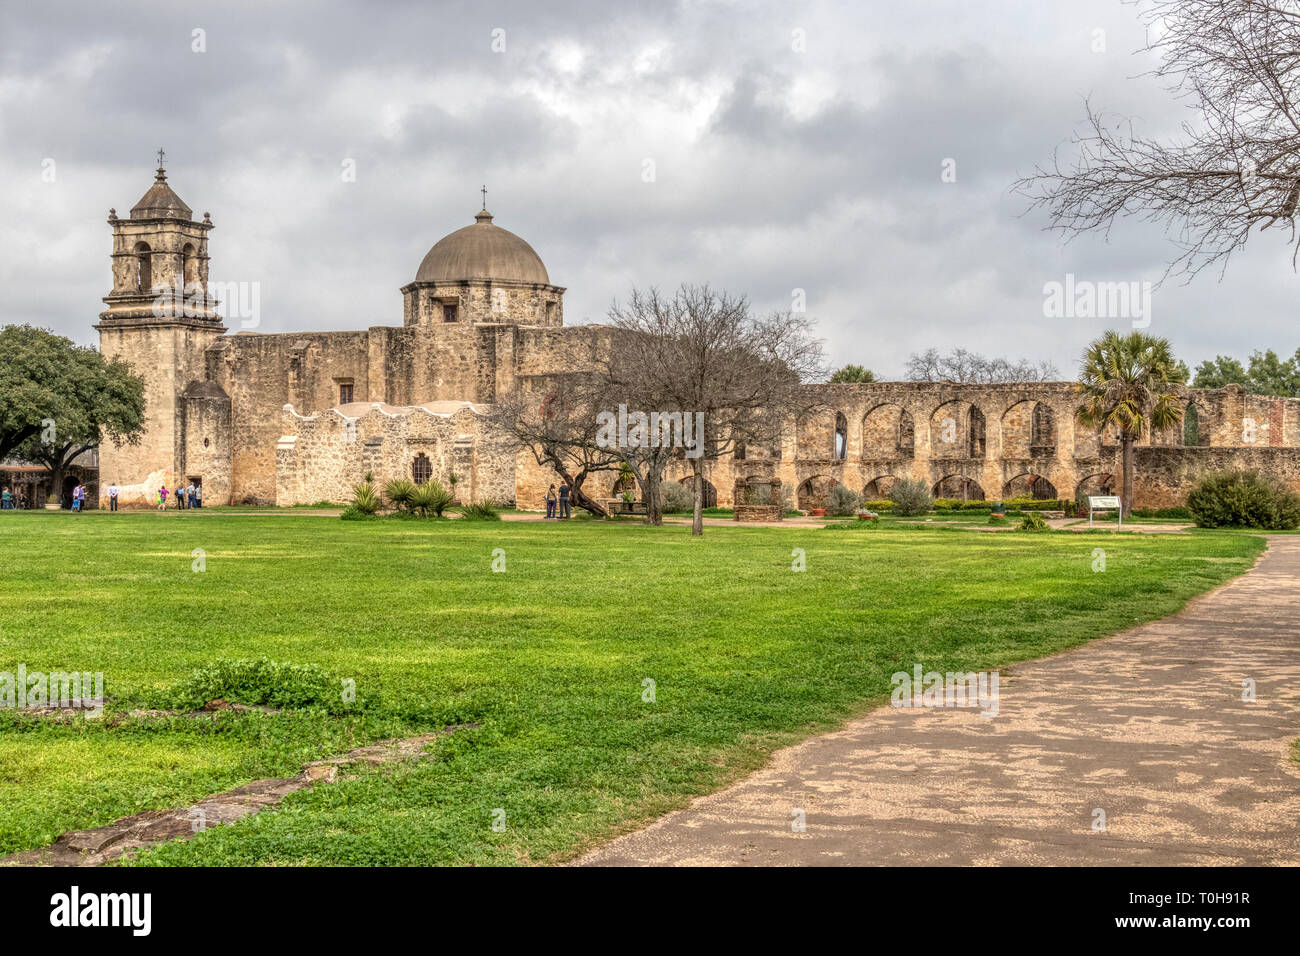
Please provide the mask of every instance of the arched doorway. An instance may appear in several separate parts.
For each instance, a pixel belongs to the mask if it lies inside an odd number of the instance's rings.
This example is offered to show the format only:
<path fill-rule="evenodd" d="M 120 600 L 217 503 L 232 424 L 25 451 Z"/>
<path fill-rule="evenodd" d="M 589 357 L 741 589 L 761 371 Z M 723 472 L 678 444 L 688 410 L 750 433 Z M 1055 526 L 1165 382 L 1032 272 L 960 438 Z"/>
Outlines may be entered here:
<path fill-rule="evenodd" d="M 1031 473 L 1026 473 L 1015 477 L 1005 483 L 1002 494 L 1004 498 L 1032 498 L 1038 500 L 1050 500 L 1059 498 L 1056 487 L 1045 477 Z"/>
<path fill-rule="evenodd" d="M 717 494 L 716 487 L 708 480 L 704 478 L 703 483 L 702 508 L 717 508 Z M 680 482 L 693 497 L 695 493 L 695 479 L 693 475 L 688 475 L 680 479 Z"/>
<path fill-rule="evenodd" d="M 985 493 L 981 486 L 974 480 L 961 475 L 947 475 L 933 486 L 932 494 L 937 498 L 958 499 L 963 501 L 976 500 L 985 500 Z"/>

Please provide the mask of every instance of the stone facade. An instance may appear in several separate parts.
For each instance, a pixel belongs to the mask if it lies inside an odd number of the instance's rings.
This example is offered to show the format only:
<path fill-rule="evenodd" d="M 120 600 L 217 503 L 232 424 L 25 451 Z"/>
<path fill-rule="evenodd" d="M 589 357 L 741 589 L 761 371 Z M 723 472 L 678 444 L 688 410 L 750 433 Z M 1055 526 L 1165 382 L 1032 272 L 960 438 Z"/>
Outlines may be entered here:
<path fill-rule="evenodd" d="M 890 483 L 901 478 L 923 479 L 938 496 L 989 500 L 1016 497 L 1065 498 L 1108 492 L 1120 486 L 1120 448 L 1114 435 L 1100 435 L 1074 421 L 1079 401 L 1074 383 L 971 385 L 908 382 L 809 386 L 817 408 L 787 429 L 777 456 L 720 459 L 707 465 L 709 492 L 725 507 L 738 480 L 774 474 L 796 492 L 791 503 L 802 509 L 821 506 L 830 488 L 839 483 L 870 499 L 886 498 Z M 1300 490 L 1300 400 L 1249 395 L 1239 385 L 1215 390 L 1178 388 L 1187 420 L 1183 427 L 1153 436 L 1136 446 L 1135 506 L 1156 507 L 1179 504 L 1204 471 L 1233 466 L 1259 466 Z M 685 478 L 690 468 L 678 462 L 669 477 Z"/>
<path fill-rule="evenodd" d="M 123 490 L 122 506 L 145 505 L 159 484 L 193 480 L 203 484 L 205 504 L 343 502 L 368 471 L 380 481 L 415 477 L 416 461 L 439 481 L 458 475 L 458 498 L 542 509 L 547 487 L 558 479 L 488 426 L 484 408 L 520 384 L 541 393 L 554 376 L 592 368 L 614 343 L 612 329 L 599 325 L 563 326 L 563 288 L 551 284 L 542 261 L 525 241 L 495 225 L 486 210 L 432 247 L 403 296 L 402 324 L 356 331 L 264 334 L 248 331 L 227 334 L 208 283 L 210 216 L 196 222 L 159 170 L 153 186 L 125 221 L 111 213 L 113 286 L 97 326 L 104 355 L 127 359 L 146 381 L 147 429 L 139 444 L 101 448 L 101 489 L 115 481 Z M 1077 396 L 1072 382 L 1022 384 L 873 383 L 808 386 L 815 409 L 789 424 L 773 447 L 749 447 L 705 466 L 707 504 L 733 506 L 736 489 L 762 484 L 784 490 L 785 503 L 805 509 L 820 506 L 836 483 L 871 498 L 884 498 L 893 480 L 923 478 L 940 496 L 961 498 L 1066 497 L 1107 492 L 1119 486 L 1119 447 L 1113 438 L 1076 425 Z M 1255 396 L 1231 386 L 1217 391 L 1181 389 L 1190 424 L 1138 446 L 1136 506 L 1178 504 L 1204 469 L 1255 464 L 1300 489 L 1300 400 Z M 616 474 L 594 475 L 586 491 L 594 497 L 615 497 Z M 688 462 L 674 463 L 667 477 L 691 483 Z"/>

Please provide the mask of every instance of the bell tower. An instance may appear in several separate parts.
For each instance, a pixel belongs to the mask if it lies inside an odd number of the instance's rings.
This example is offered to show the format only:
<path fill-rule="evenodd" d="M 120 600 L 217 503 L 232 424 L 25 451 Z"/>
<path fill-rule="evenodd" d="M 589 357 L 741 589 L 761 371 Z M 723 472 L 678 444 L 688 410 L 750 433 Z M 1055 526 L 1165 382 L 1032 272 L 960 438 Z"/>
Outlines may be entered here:
<path fill-rule="evenodd" d="M 184 461 L 183 393 L 188 385 L 203 378 L 203 352 L 226 331 L 208 285 L 208 233 L 214 227 L 208 213 L 196 223 L 191 210 L 168 184 L 162 149 L 154 182 L 124 220 L 111 209 L 107 220 L 112 232 L 112 290 L 103 299 L 107 307 L 96 325 L 104 358 L 125 360 L 145 380 L 146 428 L 139 443 L 119 446 L 107 440 L 100 450 L 101 488 L 115 482 L 122 487 L 124 505 L 165 483 L 174 488 Z"/>

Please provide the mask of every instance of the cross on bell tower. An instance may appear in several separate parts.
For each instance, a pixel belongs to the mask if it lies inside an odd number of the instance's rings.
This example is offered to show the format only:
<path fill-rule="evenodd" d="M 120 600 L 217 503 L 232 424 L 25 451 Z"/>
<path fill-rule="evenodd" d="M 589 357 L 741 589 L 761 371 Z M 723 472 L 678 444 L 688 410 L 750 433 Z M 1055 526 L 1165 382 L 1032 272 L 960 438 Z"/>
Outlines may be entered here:
<path fill-rule="evenodd" d="M 485 185 L 480 189 L 483 197 L 482 204 L 482 209 L 486 211 L 486 194 L 487 190 Z"/>

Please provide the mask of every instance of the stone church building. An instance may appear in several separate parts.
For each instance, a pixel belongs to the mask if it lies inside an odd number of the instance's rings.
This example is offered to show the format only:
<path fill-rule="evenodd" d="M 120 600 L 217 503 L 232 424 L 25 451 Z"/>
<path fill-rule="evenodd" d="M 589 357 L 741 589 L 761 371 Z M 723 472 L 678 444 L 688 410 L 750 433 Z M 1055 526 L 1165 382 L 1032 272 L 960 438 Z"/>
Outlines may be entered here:
<path fill-rule="evenodd" d="M 495 223 L 487 209 L 433 245 L 402 292 L 402 324 L 361 330 L 264 334 L 226 329 L 209 272 L 210 214 L 197 220 L 158 168 L 154 182 L 125 219 L 110 210 L 112 287 L 96 327 L 104 357 L 126 359 L 146 381 L 147 427 L 139 443 L 100 448 L 99 487 L 103 505 L 111 482 L 121 487 L 123 506 L 145 506 L 161 484 L 201 483 L 205 505 L 343 502 L 368 471 L 381 483 L 399 477 L 455 483 L 457 499 L 540 508 L 546 487 L 556 479 L 489 426 L 483 410 L 523 381 L 591 368 L 612 342 L 608 326 L 563 324 L 563 294 L 531 244 Z M 1112 436 L 1082 430 L 1073 420 L 1077 401 L 1071 382 L 980 386 L 909 382 L 810 386 L 819 407 L 790 426 L 777 447 L 747 450 L 708 465 L 707 503 L 729 506 L 738 480 L 779 478 L 801 508 L 816 507 L 837 482 L 875 499 L 900 477 L 922 477 L 942 496 L 993 499 L 1026 495 L 1051 498 L 1108 492 L 1118 486 L 1118 448 Z M 1234 388 L 1182 391 L 1188 422 L 1175 434 L 1158 435 L 1138 448 L 1136 505 L 1180 504 L 1192 482 L 1207 468 L 1256 464 L 1300 489 L 1300 400 L 1254 396 Z M 594 475 L 590 495 L 613 495 L 615 475 Z"/>

